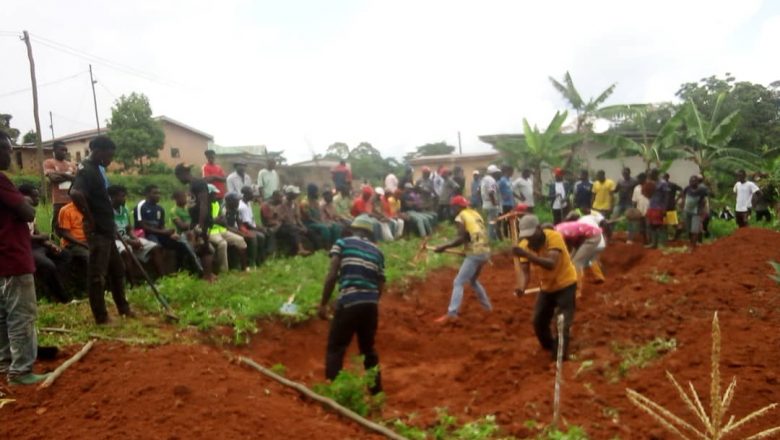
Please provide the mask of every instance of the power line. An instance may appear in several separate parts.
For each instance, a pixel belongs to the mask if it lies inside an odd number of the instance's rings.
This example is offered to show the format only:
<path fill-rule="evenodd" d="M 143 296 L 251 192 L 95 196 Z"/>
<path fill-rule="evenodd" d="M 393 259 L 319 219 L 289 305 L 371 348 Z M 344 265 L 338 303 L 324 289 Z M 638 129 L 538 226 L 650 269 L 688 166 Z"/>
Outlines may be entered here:
<path fill-rule="evenodd" d="M 88 72 L 86 71 L 82 71 L 75 74 L 55 80 L 45 83 L 37 85 L 39 88 L 51 85 L 60 83 L 71 79 L 76 78 Z M 17 94 L 26 92 L 32 90 L 31 86 L 26 88 L 20 89 L 0 94 L 0 98 L 10 96 Z"/>
<path fill-rule="evenodd" d="M 99 56 L 93 55 L 84 51 L 34 34 L 32 38 L 38 43 L 50 48 L 93 63 L 97 64 L 131 75 L 167 86 L 176 85 L 176 83 L 149 72 L 144 71 L 125 64 L 113 61 Z"/>

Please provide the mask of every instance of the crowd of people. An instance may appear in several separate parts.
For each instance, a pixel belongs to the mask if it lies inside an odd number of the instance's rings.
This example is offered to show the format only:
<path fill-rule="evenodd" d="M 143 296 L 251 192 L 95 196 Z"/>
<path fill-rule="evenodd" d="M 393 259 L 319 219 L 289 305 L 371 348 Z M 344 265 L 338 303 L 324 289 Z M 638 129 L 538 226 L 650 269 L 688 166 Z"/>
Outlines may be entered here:
<path fill-rule="evenodd" d="M 128 209 L 128 189 L 111 183 L 106 173 L 117 147 L 108 136 L 98 136 L 89 143 L 90 155 L 77 166 L 69 161 L 66 144 L 54 143 L 53 156 L 43 164 L 53 208 L 52 234 L 41 233 L 34 219 L 41 192 L 33 184 L 16 187 L 0 172 L 0 328 L 0 369 L 13 383 L 36 383 L 43 377 L 32 373 L 35 349 L 35 280 L 54 301 L 68 302 L 71 298 L 61 274 L 81 274 L 96 324 L 110 323 L 103 292 L 109 289 L 120 316 L 135 316 L 125 296 L 125 281 L 147 271 L 158 277 L 175 270 L 188 270 L 209 281 L 231 268 L 250 272 L 276 253 L 306 256 L 318 250 L 328 251 L 332 261 L 323 292 L 320 316 L 328 314 L 326 308 L 337 282 L 341 285 L 328 343 L 327 377 L 332 378 L 339 372 L 347 345 L 355 333 L 368 369 L 379 362 L 372 343 L 376 332 L 377 306 L 384 280 L 384 257 L 376 242 L 397 240 L 409 234 L 430 237 L 439 222 L 453 222 L 458 233 L 453 240 L 435 248 L 436 253 L 463 246 L 463 262 L 455 279 L 448 311 L 437 322 L 457 320 L 466 284 L 472 287 L 485 311 L 493 310 L 489 296 L 478 277 L 490 259 L 492 242 L 510 239 L 518 262 L 517 296 L 527 293 L 531 267 L 540 272 L 534 327 L 541 346 L 555 354 L 557 343 L 549 328 L 556 308 L 564 315 L 568 333 L 585 270 L 589 268 L 598 281 L 604 277 L 597 259 L 611 238 L 614 224 L 624 218 L 628 223 L 627 242 L 641 239 L 649 247 L 660 247 L 671 233 L 676 239 L 686 230 L 692 247 L 699 243 L 712 215 L 708 189 L 700 176 L 691 176 L 685 189 L 670 181 L 670 176 L 653 169 L 634 178 L 627 167 L 616 183 L 599 170 L 592 182 L 586 169 L 572 182 L 561 169 L 555 169 L 546 192 L 535 190 L 532 170 L 523 169 L 516 178 L 512 166 L 489 165 L 483 174 L 474 170 L 468 193 L 463 168 L 422 168 L 418 180 L 409 166 L 400 178 L 389 173 L 381 186 L 357 185 L 345 160 L 332 169 L 332 185 L 307 184 L 304 195 L 298 186 L 283 183 L 271 159 L 253 181 L 244 162 L 237 162 L 229 175 L 217 163 L 214 151 L 206 150 L 200 178 L 192 174 L 192 165 L 178 164 L 173 172 L 183 188 L 167 195 L 156 184 L 145 187 L 142 200 Z M 737 173 L 735 218 L 740 227 L 747 225 L 754 202 L 764 218 L 761 189 L 742 172 Z M 534 213 L 544 192 L 554 221 L 544 225 Z M 0 140 L 0 170 L 10 166 L 11 142 L 5 135 Z M 171 197 L 176 204 L 169 211 L 161 206 L 162 197 Z"/>

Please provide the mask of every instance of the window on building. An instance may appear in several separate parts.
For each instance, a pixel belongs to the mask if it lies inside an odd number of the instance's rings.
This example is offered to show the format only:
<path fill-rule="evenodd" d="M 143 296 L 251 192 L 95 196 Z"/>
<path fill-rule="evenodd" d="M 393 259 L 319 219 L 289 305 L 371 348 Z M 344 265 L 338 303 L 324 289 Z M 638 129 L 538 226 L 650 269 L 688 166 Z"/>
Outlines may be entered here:
<path fill-rule="evenodd" d="M 171 157 L 172 158 L 180 158 L 180 152 L 179 148 L 172 147 L 170 151 Z"/>

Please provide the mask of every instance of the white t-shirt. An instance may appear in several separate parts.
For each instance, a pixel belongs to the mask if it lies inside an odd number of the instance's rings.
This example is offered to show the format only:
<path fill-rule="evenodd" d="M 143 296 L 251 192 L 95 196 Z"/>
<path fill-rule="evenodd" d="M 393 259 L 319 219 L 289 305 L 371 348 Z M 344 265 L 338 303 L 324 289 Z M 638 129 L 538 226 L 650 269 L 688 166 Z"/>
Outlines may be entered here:
<path fill-rule="evenodd" d="M 584 223 L 600 228 L 601 228 L 600 223 L 604 221 L 605 217 L 600 213 L 592 209 L 591 214 L 580 217 L 578 221 Z M 598 250 L 603 250 L 606 246 L 606 241 L 603 233 L 602 232 L 600 241 L 597 247 Z"/>
<path fill-rule="evenodd" d="M 496 181 L 492 176 L 487 175 L 482 178 L 480 184 L 480 188 L 482 196 L 483 205 L 483 209 L 488 209 L 497 207 L 498 205 L 492 203 L 489 195 L 491 192 L 494 193 L 494 198 L 499 201 L 498 189 Z"/>
<path fill-rule="evenodd" d="M 393 174 L 391 173 L 386 176 L 385 180 L 385 184 L 384 188 L 390 191 L 391 192 L 395 192 L 398 188 L 398 181 L 397 177 Z"/>
<path fill-rule="evenodd" d="M 520 202 L 525 204 L 530 207 L 534 207 L 533 182 L 532 176 L 527 179 L 519 177 L 512 184 L 514 193 L 522 194 L 525 200 L 520 200 Z"/>
<path fill-rule="evenodd" d="M 241 223 L 245 223 L 249 224 L 254 227 L 256 227 L 256 223 L 254 221 L 253 211 L 252 210 L 251 205 L 243 200 L 240 199 L 238 209 L 238 216 Z"/>
<path fill-rule="evenodd" d="M 756 184 L 750 181 L 743 182 L 745 183 L 737 182 L 732 190 L 736 195 L 736 212 L 747 212 L 752 206 L 752 196 L 761 189 Z"/>
<path fill-rule="evenodd" d="M 553 202 L 552 209 L 561 209 L 566 206 L 565 195 L 566 197 L 564 182 L 556 182 L 554 183 L 555 187 L 555 198 Z"/>
<path fill-rule="evenodd" d="M 642 185 L 637 185 L 635 186 L 632 197 L 632 202 L 635 203 L 637 208 L 643 216 L 646 215 L 647 211 L 649 207 L 649 200 L 642 192 Z"/>

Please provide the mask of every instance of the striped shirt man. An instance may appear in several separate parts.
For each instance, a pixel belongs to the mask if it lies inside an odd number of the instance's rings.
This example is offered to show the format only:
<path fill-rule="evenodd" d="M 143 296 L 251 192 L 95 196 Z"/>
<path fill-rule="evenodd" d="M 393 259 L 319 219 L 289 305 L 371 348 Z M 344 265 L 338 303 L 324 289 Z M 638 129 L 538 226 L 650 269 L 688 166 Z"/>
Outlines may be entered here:
<path fill-rule="evenodd" d="M 377 246 L 369 240 L 356 236 L 338 239 L 330 251 L 330 257 L 339 256 L 341 260 L 339 275 L 339 283 L 340 291 L 338 299 L 338 304 L 344 307 L 348 307 L 358 304 L 371 303 L 376 304 L 379 300 L 379 285 L 385 281 L 384 268 L 384 256 Z"/>

